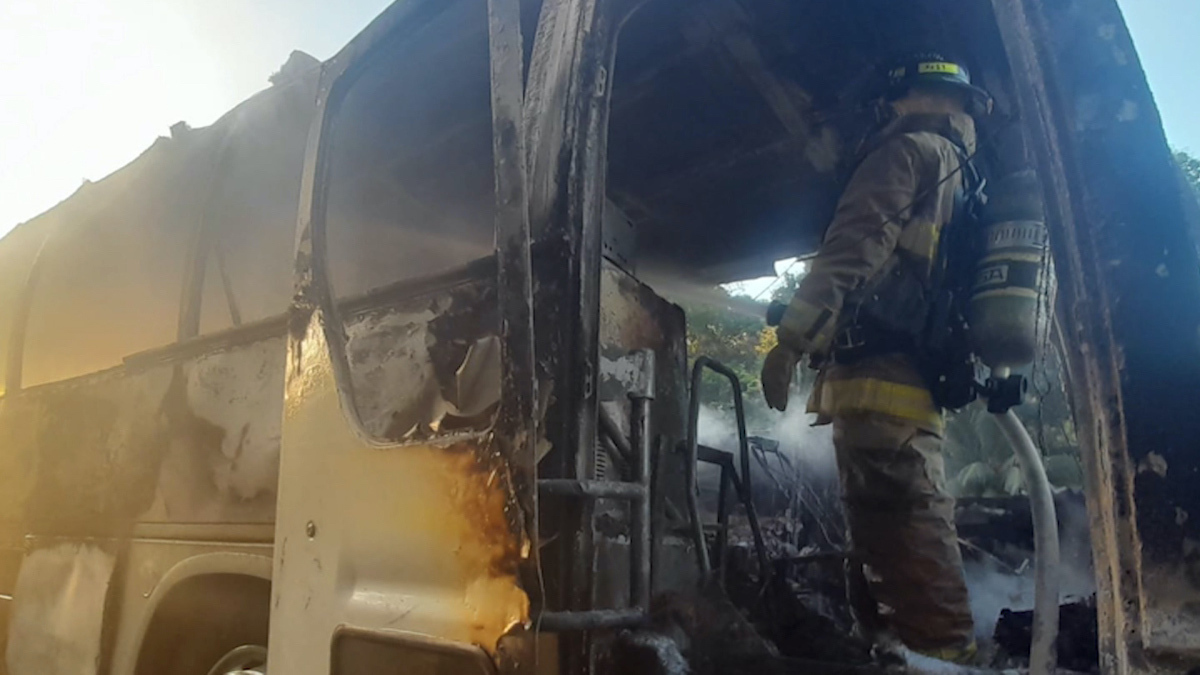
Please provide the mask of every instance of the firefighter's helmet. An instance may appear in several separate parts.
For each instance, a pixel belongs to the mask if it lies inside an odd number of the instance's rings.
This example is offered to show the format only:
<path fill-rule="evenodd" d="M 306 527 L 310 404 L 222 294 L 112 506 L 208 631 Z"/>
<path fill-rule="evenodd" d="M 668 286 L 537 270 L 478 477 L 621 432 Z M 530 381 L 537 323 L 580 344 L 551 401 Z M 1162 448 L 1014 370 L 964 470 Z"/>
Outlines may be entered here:
<path fill-rule="evenodd" d="M 886 100 L 895 100 L 903 97 L 915 87 L 947 88 L 964 94 L 967 105 L 967 112 L 977 117 L 991 112 L 993 102 L 991 97 L 986 91 L 972 83 L 969 71 L 965 65 L 934 51 L 927 51 L 907 55 L 890 63 L 883 73 L 886 81 L 885 96 Z"/>

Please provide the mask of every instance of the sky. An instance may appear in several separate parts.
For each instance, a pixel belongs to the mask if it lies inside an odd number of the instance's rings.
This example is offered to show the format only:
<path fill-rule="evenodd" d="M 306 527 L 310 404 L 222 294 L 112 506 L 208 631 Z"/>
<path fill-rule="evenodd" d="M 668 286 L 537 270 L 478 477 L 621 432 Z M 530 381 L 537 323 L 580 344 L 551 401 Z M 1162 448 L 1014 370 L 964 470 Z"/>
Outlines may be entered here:
<path fill-rule="evenodd" d="M 268 86 L 267 78 L 280 67 L 295 48 L 322 59 L 329 58 L 387 6 L 388 0 L 0 0 L 0 63 L 4 63 L 5 99 L 0 105 L 0 234 L 44 211 L 76 191 L 84 179 L 98 180 L 128 163 L 179 120 L 195 127 L 205 126 L 249 96 Z"/>
<path fill-rule="evenodd" d="M 389 0 L 31 0 L 0 0 L 0 63 L 4 63 L 7 97 L 0 105 L 0 234 L 44 211 L 71 194 L 85 179 L 98 180 L 129 162 L 179 120 L 196 127 L 207 125 L 239 102 L 267 86 L 267 80 L 296 48 L 326 60 L 389 4 Z M 1195 121 L 1200 95 L 1193 68 L 1200 29 L 1200 0 L 1120 0 L 1162 113 L 1169 140 L 1179 148 L 1200 152 L 1200 122 Z"/>

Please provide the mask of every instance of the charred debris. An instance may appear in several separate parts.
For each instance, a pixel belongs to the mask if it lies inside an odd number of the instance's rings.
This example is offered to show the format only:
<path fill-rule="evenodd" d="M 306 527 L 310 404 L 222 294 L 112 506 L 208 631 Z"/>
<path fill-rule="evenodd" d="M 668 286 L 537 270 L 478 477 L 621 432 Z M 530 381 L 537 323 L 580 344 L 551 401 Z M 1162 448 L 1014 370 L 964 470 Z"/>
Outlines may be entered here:
<path fill-rule="evenodd" d="M 853 621 L 845 596 L 844 567 L 847 559 L 836 476 L 813 468 L 811 462 L 779 452 L 779 443 L 751 437 L 755 505 L 770 568 L 763 574 L 746 510 L 739 508 L 729 516 L 728 551 L 706 588 L 695 594 L 662 595 L 653 607 L 651 631 L 624 635 L 613 655 L 627 672 L 705 673 L 848 673 L 894 672 L 904 668 L 901 655 L 874 647 L 854 634 Z M 1031 638 L 1033 595 L 1033 535 L 1028 501 L 1023 495 L 959 499 L 956 515 L 980 650 L 973 668 L 1014 671 L 1027 667 Z M 1065 672 L 1100 673 L 1096 606 L 1083 495 L 1080 491 L 1062 490 L 1056 496 L 1063 550 L 1061 628 L 1057 646 L 1059 668 Z M 704 533 L 713 561 L 718 560 L 720 530 L 715 524 L 719 478 L 714 472 L 700 475 L 701 505 L 712 524 Z"/>

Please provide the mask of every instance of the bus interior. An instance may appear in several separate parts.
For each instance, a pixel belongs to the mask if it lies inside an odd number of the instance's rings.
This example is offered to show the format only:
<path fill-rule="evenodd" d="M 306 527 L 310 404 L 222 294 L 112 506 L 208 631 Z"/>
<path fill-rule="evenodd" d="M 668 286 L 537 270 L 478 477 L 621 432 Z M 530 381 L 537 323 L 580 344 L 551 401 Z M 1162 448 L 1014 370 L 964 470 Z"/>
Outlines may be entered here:
<path fill-rule="evenodd" d="M 1127 101 L 1153 108 L 1142 74 L 1107 78 L 1080 106 L 1013 65 L 1031 24 L 986 0 L 647 0 L 544 3 L 537 0 L 418 0 L 395 3 L 327 63 L 295 53 L 269 87 L 205 128 L 177 125 L 132 163 L 9 233 L 0 244 L 0 422 L 6 440 L 0 482 L 1 579 L 11 672 L 48 672 L 46 653 L 94 655 L 119 672 L 190 672 L 179 659 L 211 664 L 228 648 L 271 641 L 280 672 L 330 672 L 353 672 L 427 648 L 394 638 L 398 630 L 468 646 L 446 658 L 476 672 L 481 652 L 496 660 L 501 638 L 541 631 L 559 672 L 588 673 L 595 665 L 590 636 L 646 617 L 639 594 L 694 589 L 702 572 L 690 494 L 688 323 L 680 303 L 731 305 L 719 285 L 775 274 L 775 262 L 815 252 L 862 140 L 877 122 L 871 94 L 879 63 L 902 53 L 935 48 L 963 61 L 997 105 L 979 127 L 978 165 L 986 177 L 1045 168 L 1054 257 L 1083 349 L 1068 350 L 1078 392 L 1133 385 L 1144 398 L 1125 397 L 1155 448 L 1184 447 L 1189 415 L 1162 420 L 1181 400 L 1147 385 L 1139 358 L 1155 351 L 1123 323 L 1133 379 L 1097 375 L 1106 342 L 1095 339 L 1081 250 L 1069 206 L 1086 216 L 1135 210 L 1120 190 L 1079 192 L 1085 170 L 1114 166 L 1104 144 L 1133 128 L 1145 146 L 1123 170 L 1173 179 L 1156 116 L 1121 118 Z M 1113 469 L 1096 459 L 1088 483 L 1106 654 L 1129 658 L 1117 602 L 1136 595 L 1144 604 L 1147 643 L 1177 655 L 1199 646 L 1167 618 L 1198 591 L 1147 596 L 1115 576 L 1138 548 L 1120 519 L 1151 518 L 1162 541 L 1181 541 L 1192 524 L 1172 519 L 1194 497 L 1180 486 L 1137 493 L 1139 513 L 1112 509 Z M 1054 66 L 1125 74 L 1118 9 L 1060 13 L 1052 4 L 1053 31 L 1076 26 L 1082 58 Z M 1193 250 L 1178 227 L 1140 241 L 1137 261 L 1096 274 L 1127 274 Z M 1048 149 L 1049 128 L 1100 130 L 1068 160 Z M 643 482 L 650 513 L 638 516 L 638 498 L 586 495 L 596 482 Z M 1077 397 L 1084 433 L 1111 412 L 1106 396 Z M 1128 287 L 1152 296 L 1143 284 L 1197 284 L 1175 272 L 1137 277 Z M 1183 322 L 1195 309 L 1149 303 L 1137 307 Z M 1164 187 L 1140 205 L 1176 209 L 1179 194 Z M 332 404 L 311 415 L 327 375 Z M 641 440 L 652 472 L 629 464 Z M 733 310 L 755 314 L 766 307 L 741 301 Z M 205 569 L 174 588 L 181 569 Z M 1068 127 L 1064 110 L 1094 126 Z M 1183 392 L 1186 372 L 1166 378 Z"/>

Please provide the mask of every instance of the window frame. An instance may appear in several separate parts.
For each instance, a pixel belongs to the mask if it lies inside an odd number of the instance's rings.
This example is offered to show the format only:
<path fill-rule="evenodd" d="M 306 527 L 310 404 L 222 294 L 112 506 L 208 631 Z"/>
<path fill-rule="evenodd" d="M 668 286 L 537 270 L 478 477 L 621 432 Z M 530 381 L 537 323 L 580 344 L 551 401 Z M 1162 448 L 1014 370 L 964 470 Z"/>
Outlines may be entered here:
<path fill-rule="evenodd" d="M 310 133 L 301 189 L 301 202 L 296 236 L 295 293 L 289 313 L 293 334 L 319 313 L 329 359 L 337 386 L 343 416 L 362 440 L 376 447 L 397 447 L 412 443 L 379 438 L 366 430 L 356 402 L 343 322 L 368 297 L 435 290 L 467 276 L 495 279 L 502 318 L 500 327 L 502 382 L 501 406 L 490 430 L 451 434 L 422 441 L 426 445 L 440 446 L 482 434 L 515 437 L 516 430 L 532 425 L 535 391 L 532 339 L 532 286 L 522 144 L 523 76 L 518 0 L 455 0 L 482 3 L 488 15 L 489 63 L 493 153 L 493 172 L 496 177 L 493 255 L 431 276 L 404 279 L 352 298 L 337 300 L 331 281 L 327 232 L 328 202 L 332 156 L 328 142 L 340 107 L 359 76 L 396 42 L 407 39 L 449 6 L 444 0 L 414 0 L 392 4 L 342 50 L 323 65 L 317 96 L 317 107 Z M 534 436 L 528 433 L 529 453 L 532 458 Z"/>

